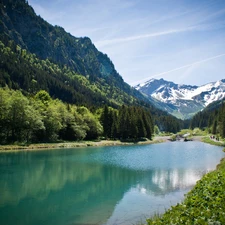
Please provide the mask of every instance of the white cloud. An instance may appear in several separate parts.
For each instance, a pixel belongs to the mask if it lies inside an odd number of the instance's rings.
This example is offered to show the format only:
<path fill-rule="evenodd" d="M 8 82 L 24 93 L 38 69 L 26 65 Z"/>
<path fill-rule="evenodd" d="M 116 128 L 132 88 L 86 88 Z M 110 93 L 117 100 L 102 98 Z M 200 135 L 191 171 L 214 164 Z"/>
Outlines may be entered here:
<path fill-rule="evenodd" d="M 106 40 L 101 41 L 97 42 L 95 42 L 96 45 L 100 47 L 107 45 L 116 44 L 123 42 L 135 41 L 137 40 L 149 38 L 162 36 L 177 33 L 184 32 L 192 29 L 193 28 L 189 28 L 185 29 L 176 29 L 165 31 L 154 33 L 145 34 L 141 35 L 126 37 L 122 38 L 118 38 Z"/>

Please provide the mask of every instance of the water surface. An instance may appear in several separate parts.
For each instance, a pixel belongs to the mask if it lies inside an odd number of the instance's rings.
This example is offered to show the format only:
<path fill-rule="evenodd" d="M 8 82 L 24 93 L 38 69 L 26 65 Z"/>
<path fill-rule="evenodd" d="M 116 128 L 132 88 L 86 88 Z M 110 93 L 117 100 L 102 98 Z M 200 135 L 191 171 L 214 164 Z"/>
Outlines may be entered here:
<path fill-rule="evenodd" d="M 136 146 L 123 146 L 71 149 L 50 150 L 33 152 L 29 151 L 0 154 L 0 212 L 1 224 L 8 225 L 38 225 L 42 224 L 49 225 L 74 225 L 105 224 L 109 225 L 116 224 L 132 224 L 142 221 L 156 213 L 164 212 L 166 208 L 170 207 L 183 199 L 183 195 L 188 192 L 202 175 L 209 171 L 214 169 L 224 155 L 221 147 L 212 146 L 199 142 L 171 142 L 159 144 Z"/>

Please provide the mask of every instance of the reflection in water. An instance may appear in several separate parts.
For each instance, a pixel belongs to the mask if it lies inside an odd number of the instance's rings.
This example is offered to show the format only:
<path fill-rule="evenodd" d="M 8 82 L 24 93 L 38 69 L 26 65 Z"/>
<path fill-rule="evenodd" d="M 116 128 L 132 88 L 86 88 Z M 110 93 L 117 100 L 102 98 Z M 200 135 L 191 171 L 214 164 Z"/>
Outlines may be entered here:
<path fill-rule="evenodd" d="M 112 215 L 107 222 L 108 225 L 119 224 L 131 224 L 131 222 L 141 223 L 145 224 L 145 219 L 152 215 L 156 213 L 162 213 L 168 208 L 183 199 L 184 194 L 194 186 L 197 180 L 201 178 L 203 174 L 199 173 L 194 170 L 179 170 L 176 169 L 168 171 L 164 170 L 147 171 L 144 177 L 140 182 L 140 183 L 134 186 L 127 191 L 121 200 L 116 206 Z"/>
<path fill-rule="evenodd" d="M 163 192 L 165 192 L 165 195 L 170 189 L 171 191 L 174 190 L 183 189 L 188 187 L 192 187 L 196 182 L 198 180 L 203 176 L 202 172 L 194 170 L 181 170 L 176 169 L 172 170 L 168 170 L 170 171 L 162 170 L 157 170 L 152 177 L 152 182 Z"/>
<path fill-rule="evenodd" d="M 0 215 L 2 224 L 50 224 L 106 224 L 132 223 L 148 216 L 152 213 L 163 210 L 182 199 L 184 193 L 192 187 L 199 178 L 208 170 L 213 169 L 223 155 L 222 151 L 215 151 L 216 147 L 205 145 L 196 142 L 194 147 L 186 143 L 187 148 L 184 153 L 184 146 L 162 144 L 146 146 L 113 147 L 101 148 L 79 149 L 13 153 L 7 154 L 0 154 Z M 202 162 L 196 165 L 196 158 Z"/>

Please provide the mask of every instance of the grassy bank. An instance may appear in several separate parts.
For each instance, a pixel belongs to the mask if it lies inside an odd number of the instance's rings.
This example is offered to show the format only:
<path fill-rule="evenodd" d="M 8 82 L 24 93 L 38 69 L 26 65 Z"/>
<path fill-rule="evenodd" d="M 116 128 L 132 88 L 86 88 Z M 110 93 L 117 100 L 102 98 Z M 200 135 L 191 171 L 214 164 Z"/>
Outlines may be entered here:
<path fill-rule="evenodd" d="M 220 141 L 216 141 L 215 139 L 210 139 L 210 137 L 206 136 L 208 137 L 203 137 L 202 140 L 204 143 L 212 144 L 213 145 L 225 147 L 225 143 L 224 140 Z"/>
<path fill-rule="evenodd" d="M 128 143 L 117 141 L 83 141 L 81 142 L 74 142 L 56 143 L 43 143 L 39 144 L 21 145 L 1 145 L 0 147 L 0 151 L 3 152 L 8 151 L 27 150 L 40 150 L 49 149 L 68 148 L 76 148 L 94 146 L 102 146 L 121 145 L 127 145 L 132 143 Z"/>
<path fill-rule="evenodd" d="M 54 143 L 47 143 L 23 145 L 22 144 L 8 145 L 0 145 L 0 152 L 24 150 L 40 150 L 49 149 L 68 148 L 72 148 L 89 147 L 94 146 L 92 147 L 103 146 L 109 146 L 124 145 L 143 144 L 148 144 L 159 143 L 165 141 L 162 139 L 156 139 L 154 140 L 148 140 L 136 142 L 122 142 L 118 140 L 111 140 L 91 141 L 72 142 Z"/>
<path fill-rule="evenodd" d="M 225 224 L 225 163 L 225 159 L 222 159 L 216 170 L 205 175 L 195 186 L 186 196 L 185 200 L 181 203 L 173 206 L 161 216 L 156 216 L 153 218 L 147 220 L 147 225 L 178 225 L 182 224 L 189 225 L 221 225 Z"/>

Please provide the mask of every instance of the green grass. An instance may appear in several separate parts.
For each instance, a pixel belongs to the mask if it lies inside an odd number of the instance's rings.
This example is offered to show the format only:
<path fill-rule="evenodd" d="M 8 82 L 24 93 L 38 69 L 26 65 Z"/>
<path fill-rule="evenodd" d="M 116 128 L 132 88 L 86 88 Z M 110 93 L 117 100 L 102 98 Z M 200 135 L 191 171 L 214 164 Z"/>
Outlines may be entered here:
<path fill-rule="evenodd" d="M 172 207 L 161 216 L 156 216 L 150 219 L 147 219 L 147 225 L 179 225 L 183 224 L 188 225 L 225 225 L 225 159 L 223 159 L 215 171 L 206 174 L 186 196 L 184 201 Z"/>
<path fill-rule="evenodd" d="M 23 144 L 19 143 L 12 145 L 0 145 L 0 153 L 3 152 L 26 150 L 40 150 L 49 149 L 68 148 L 88 147 L 93 146 L 93 147 L 104 146 L 127 145 L 138 144 L 140 145 L 157 143 L 164 142 L 161 140 L 155 140 L 143 139 L 136 142 L 123 142 L 119 140 L 104 140 L 86 141 L 72 142 L 52 143 L 48 143 L 30 144 Z"/>
<path fill-rule="evenodd" d="M 213 140 L 215 139 L 210 139 L 210 137 L 206 137 L 202 138 L 202 141 L 206 143 L 214 145 L 219 146 L 225 147 L 225 141 L 224 140 L 218 141 Z"/>
<path fill-rule="evenodd" d="M 160 136 L 164 137 L 165 136 L 169 136 L 173 135 L 173 133 L 165 132 L 161 132 L 155 136 Z"/>
<path fill-rule="evenodd" d="M 204 131 L 198 128 L 196 128 L 192 130 L 190 129 L 184 129 L 177 133 L 177 134 L 182 135 L 189 133 L 191 137 L 192 136 L 204 136 L 208 134 L 207 131 Z"/>
<path fill-rule="evenodd" d="M 199 136 L 206 136 L 208 134 L 207 131 L 203 131 L 200 129 L 198 128 L 196 128 L 192 130 L 190 129 L 184 129 L 179 132 L 175 134 L 172 134 L 170 138 L 172 142 L 173 141 L 176 141 L 177 136 L 180 136 L 181 137 L 186 134 L 190 134 L 186 137 L 186 140 L 191 140 L 194 138 L 192 137 Z"/>

